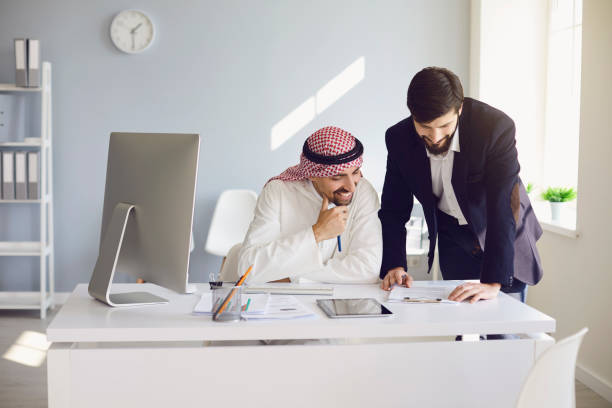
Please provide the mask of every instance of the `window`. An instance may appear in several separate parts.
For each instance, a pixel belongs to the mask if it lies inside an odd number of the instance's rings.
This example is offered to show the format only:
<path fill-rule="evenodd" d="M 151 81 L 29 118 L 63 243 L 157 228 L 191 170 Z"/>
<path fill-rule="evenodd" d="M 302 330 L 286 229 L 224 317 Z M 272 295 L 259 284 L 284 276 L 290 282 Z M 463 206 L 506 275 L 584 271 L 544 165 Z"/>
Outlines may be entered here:
<path fill-rule="evenodd" d="M 495 0 L 480 1 L 474 0 L 472 4 L 470 75 L 469 95 L 502 110 L 515 121 L 517 146 L 521 168 L 521 177 L 525 185 L 532 183 L 535 187 L 531 199 L 538 217 L 545 229 L 576 237 L 576 201 L 571 202 L 561 212 L 560 221 L 551 222 L 551 206 L 541 199 L 541 192 L 548 187 L 577 187 L 580 108 L 581 47 L 582 25 L 582 0 L 517 1 Z"/>
<path fill-rule="evenodd" d="M 544 157 L 544 173 L 543 182 L 545 186 L 555 186 L 576 187 L 578 178 L 579 116 L 580 110 L 580 80 L 581 68 L 582 0 L 550 0 L 549 23 L 546 98 Z"/>

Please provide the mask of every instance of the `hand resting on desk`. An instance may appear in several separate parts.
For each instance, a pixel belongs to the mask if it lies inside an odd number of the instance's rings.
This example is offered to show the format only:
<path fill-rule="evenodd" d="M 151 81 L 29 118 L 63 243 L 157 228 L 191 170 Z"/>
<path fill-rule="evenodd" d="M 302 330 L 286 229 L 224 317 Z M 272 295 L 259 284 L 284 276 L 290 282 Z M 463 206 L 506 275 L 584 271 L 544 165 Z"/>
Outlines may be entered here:
<path fill-rule="evenodd" d="M 498 294 L 502 284 L 495 283 L 466 282 L 456 287 L 450 294 L 448 298 L 450 300 L 461 302 L 469 298 L 470 298 L 469 302 L 472 304 L 482 299 L 483 300 L 495 298 Z"/>
<path fill-rule="evenodd" d="M 392 269 L 388 271 L 383 280 L 381 287 L 383 290 L 390 291 L 394 284 L 401 285 L 407 287 L 411 287 L 413 280 L 413 278 L 405 271 L 403 267 L 398 267 Z"/>

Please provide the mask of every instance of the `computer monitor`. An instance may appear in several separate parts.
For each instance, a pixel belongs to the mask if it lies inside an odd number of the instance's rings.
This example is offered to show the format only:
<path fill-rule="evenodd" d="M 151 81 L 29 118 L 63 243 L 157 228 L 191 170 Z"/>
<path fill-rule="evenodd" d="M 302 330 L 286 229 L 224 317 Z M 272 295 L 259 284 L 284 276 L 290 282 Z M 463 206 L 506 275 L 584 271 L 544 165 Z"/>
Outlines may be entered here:
<path fill-rule="evenodd" d="M 197 134 L 111 133 L 109 149 L 99 255 L 89 285 L 89 295 L 111 306 L 125 306 L 164 303 L 168 300 L 147 292 L 110 293 L 114 275 L 117 270 L 181 293 L 187 292 L 191 230 L 194 208 L 200 138 Z"/>

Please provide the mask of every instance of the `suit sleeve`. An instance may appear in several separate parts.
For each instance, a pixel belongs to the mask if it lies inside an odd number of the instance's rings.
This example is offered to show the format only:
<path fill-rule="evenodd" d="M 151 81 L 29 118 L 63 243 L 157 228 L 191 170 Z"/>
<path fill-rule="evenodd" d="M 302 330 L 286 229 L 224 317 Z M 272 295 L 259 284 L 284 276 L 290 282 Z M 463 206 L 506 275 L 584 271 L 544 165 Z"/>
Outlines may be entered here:
<path fill-rule="evenodd" d="M 399 167 L 391 153 L 390 132 L 388 129 L 386 136 L 387 147 L 388 151 L 386 172 L 382 195 L 381 209 L 378 214 L 382 226 L 383 246 L 383 256 L 380 274 L 382 280 L 389 270 L 398 267 L 402 267 L 407 271 L 406 248 L 406 230 L 405 226 L 410 218 L 414 200 L 412 191 L 402 177 Z"/>
<path fill-rule="evenodd" d="M 508 118 L 504 120 L 500 120 L 493 132 L 492 141 L 487 152 L 485 167 L 485 183 L 487 203 L 487 229 L 483 259 L 483 268 L 481 274 L 481 283 L 500 283 L 505 287 L 512 285 L 514 269 L 514 243 L 516 235 L 516 224 L 511 205 L 512 191 L 517 180 L 520 168 L 517 155 L 514 123 Z"/>

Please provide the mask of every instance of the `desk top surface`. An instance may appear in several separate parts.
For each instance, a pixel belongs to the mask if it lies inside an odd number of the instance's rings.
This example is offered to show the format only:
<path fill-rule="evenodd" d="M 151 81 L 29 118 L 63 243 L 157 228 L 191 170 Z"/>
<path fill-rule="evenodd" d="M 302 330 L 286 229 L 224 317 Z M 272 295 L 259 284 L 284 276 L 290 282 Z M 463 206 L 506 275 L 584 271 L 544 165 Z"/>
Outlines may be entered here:
<path fill-rule="evenodd" d="M 331 298 L 324 296 L 297 295 L 298 299 L 317 314 L 317 318 L 285 321 L 261 321 L 213 322 L 210 316 L 192 314 L 193 309 L 203 292 L 208 290 L 208 284 L 197 284 L 198 291 L 194 294 L 180 294 L 152 284 L 114 284 L 112 292 L 148 291 L 171 300 L 168 304 L 132 307 L 112 308 L 88 296 L 87 284 L 79 284 L 48 327 L 47 332 L 48 340 L 52 342 L 120 342 L 283 339 L 346 338 L 388 338 L 434 336 L 450 336 L 475 333 L 486 334 L 555 332 L 555 320 L 533 308 L 502 293 L 495 299 L 469 304 L 406 304 L 386 302 L 387 294 L 377 285 L 334 285 L 334 298 L 374 297 L 393 311 L 394 316 L 387 318 L 329 319 L 316 305 L 316 298 Z M 451 281 L 423 281 L 419 285 L 436 284 L 457 284 Z"/>

